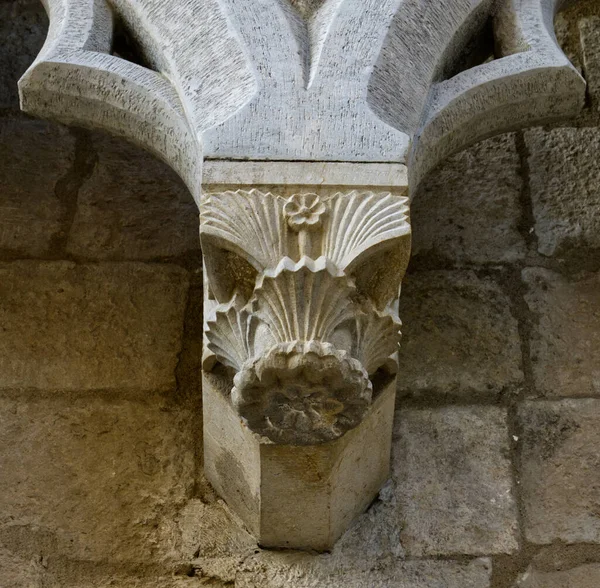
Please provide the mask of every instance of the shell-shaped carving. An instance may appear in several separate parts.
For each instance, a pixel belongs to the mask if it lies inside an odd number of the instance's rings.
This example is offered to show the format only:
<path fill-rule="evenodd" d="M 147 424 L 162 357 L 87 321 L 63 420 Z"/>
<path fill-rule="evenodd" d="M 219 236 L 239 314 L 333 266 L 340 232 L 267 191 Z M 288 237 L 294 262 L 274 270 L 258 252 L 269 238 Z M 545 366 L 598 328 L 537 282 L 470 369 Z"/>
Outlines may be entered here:
<path fill-rule="evenodd" d="M 354 316 L 350 296 L 354 288 L 343 274 L 330 265 L 324 257 L 314 261 L 305 257 L 296 264 L 290 258 L 284 258 L 275 270 L 267 272 L 260 278 L 253 302 L 253 308 L 259 318 L 269 325 L 277 342 L 296 341 L 327 341 L 337 326 Z"/>
<path fill-rule="evenodd" d="M 254 318 L 245 308 L 239 309 L 235 300 L 227 305 L 223 305 L 216 311 L 215 320 L 208 321 L 206 334 L 209 348 L 223 365 L 227 366 L 239 371 L 247 360 L 254 356 Z"/>
<path fill-rule="evenodd" d="M 210 238 L 212 244 L 220 248 L 233 251 L 245 259 L 259 272 L 275 267 L 285 254 L 288 227 L 283 214 L 284 201 L 269 193 L 265 194 L 257 190 L 246 191 L 240 190 L 208 194 L 202 200 L 200 220 L 200 231 L 202 239 Z"/>
<path fill-rule="evenodd" d="M 348 194 L 337 193 L 330 201 L 331 210 L 323 246 L 323 255 L 344 270 L 361 258 L 370 250 L 378 251 L 381 247 L 385 248 L 391 239 L 397 239 L 409 235 L 411 230 L 408 220 L 408 198 L 387 194 L 353 191 Z"/>
<path fill-rule="evenodd" d="M 388 314 L 382 314 L 374 312 L 358 315 L 356 322 L 356 345 L 353 353 L 370 375 L 387 362 L 391 355 L 397 351 L 401 335 L 400 334 L 401 322 L 396 318 Z"/>

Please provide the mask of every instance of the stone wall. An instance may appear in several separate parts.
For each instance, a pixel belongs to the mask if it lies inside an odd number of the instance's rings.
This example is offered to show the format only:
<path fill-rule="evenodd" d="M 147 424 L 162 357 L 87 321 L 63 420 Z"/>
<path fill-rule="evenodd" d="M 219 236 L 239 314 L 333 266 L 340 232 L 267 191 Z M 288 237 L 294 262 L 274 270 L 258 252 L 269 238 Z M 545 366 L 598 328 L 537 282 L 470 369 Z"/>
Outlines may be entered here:
<path fill-rule="evenodd" d="M 589 82 L 588 104 L 580 119 L 551 128 L 537 128 L 488 140 L 450 159 L 431 175 L 413 204 L 414 256 L 403 290 L 401 314 L 405 322 L 391 483 L 329 555 L 262 551 L 204 481 L 202 472 L 199 364 L 201 341 L 201 268 L 195 205 L 175 174 L 148 155 L 120 141 L 97 134 L 29 119 L 19 113 L 15 82 L 41 46 L 47 22 L 38 0 L 3 0 L 0 5 L 0 284 L 0 588 L 173 588 L 199 586 L 271 587 L 530 588 L 594 588 L 600 585 L 600 197 L 600 6 L 595 0 L 583 1 L 557 18 L 558 37 Z"/>

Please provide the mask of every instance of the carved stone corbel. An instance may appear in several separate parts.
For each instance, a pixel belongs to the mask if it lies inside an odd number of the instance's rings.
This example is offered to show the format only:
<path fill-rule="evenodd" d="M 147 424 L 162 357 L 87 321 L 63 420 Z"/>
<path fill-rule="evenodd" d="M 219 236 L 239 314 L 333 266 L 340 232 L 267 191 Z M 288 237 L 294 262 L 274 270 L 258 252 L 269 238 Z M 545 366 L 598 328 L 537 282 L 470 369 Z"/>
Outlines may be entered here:
<path fill-rule="evenodd" d="M 21 105 L 26 113 L 104 130 L 132 140 L 168 162 L 186 183 L 200 208 L 205 277 L 204 423 L 206 472 L 216 487 L 265 545 L 328 548 L 376 493 L 387 474 L 394 391 L 394 355 L 398 340 L 397 298 L 409 251 L 408 203 L 398 189 L 407 167 L 411 193 L 426 173 L 448 155 L 492 134 L 576 114 L 585 100 L 585 82 L 558 47 L 551 24 L 563 0 L 61 0 L 42 0 L 50 18 L 49 36 L 39 56 L 19 82 Z M 139 64 L 120 58 L 113 39 L 117 21 L 138 47 Z M 476 60 L 465 52 L 481 44 L 488 49 Z M 202 178 L 204 158 L 208 158 L 206 178 Z"/>
<path fill-rule="evenodd" d="M 205 263 L 205 345 L 203 389 L 204 403 L 205 469 L 207 477 L 227 502 L 233 505 L 263 546 L 330 549 L 347 524 L 371 502 L 388 476 L 400 324 L 397 311 L 400 285 L 409 260 L 411 235 L 408 201 L 401 187 L 356 186 L 332 187 L 322 184 L 315 185 L 240 186 L 236 189 L 209 186 L 201 199 L 200 231 Z M 307 164 L 286 164 L 300 174 Z"/>

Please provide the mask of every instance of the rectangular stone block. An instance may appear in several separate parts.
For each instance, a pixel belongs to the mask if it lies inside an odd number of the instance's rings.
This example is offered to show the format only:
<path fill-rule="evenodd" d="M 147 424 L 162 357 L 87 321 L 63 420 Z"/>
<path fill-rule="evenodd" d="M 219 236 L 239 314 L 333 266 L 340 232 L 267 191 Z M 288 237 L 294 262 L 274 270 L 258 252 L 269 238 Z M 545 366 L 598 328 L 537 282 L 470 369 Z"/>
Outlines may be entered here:
<path fill-rule="evenodd" d="M 526 537 L 529 542 L 539 544 L 548 544 L 558 540 L 567 543 L 600 543 L 600 492 L 600 472 L 598 450 L 600 443 L 600 400 L 588 399 L 526 402 L 519 409 L 518 415 L 520 430 L 520 478 Z"/>
<path fill-rule="evenodd" d="M 600 584 L 600 564 L 587 564 L 566 570 L 550 571 L 529 570 L 521 577 L 517 583 L 516 588 L 597 588 Z"/>
<path fill-rule="evenodd" d="M 0 213 L 0 251 L 12 256 L 44 256 L 52 250 L 53 241 L 61 232 L 68 229 L 64 217 L 68 208 L 62 199 L 58 184 L 70 171 L 74 162 L 74 138 L 66 128 L 38 121 L 5 119 L 0 121 Z"/>
<path fill-rule="evenodd" d="M 569 280 L 554 272 L 539 267 L 524 270 L 523 277 L 529 288 L 525 299 L 537 319 L 531 343 L 531 355 L 537 391 L 546 396 L 591 396 L 600 395 L 600 292 L 600 273 L 588 274 Z"/>
<path fill-rule="evenodd" d="M 42 262 L 25 261 L 0 264 L 0 389 L 32 389 L 52 391 L 116 389 L 123 390 L 169 390 L 175 387 L 175 370 L 180 349 L 188 285 L 187 271 L 175 266 L 127 263 L 117 264 L 79 265 L 69 262 Z"/>
<path fill-rule="evenodd" d="M 203 379 L 204 447 L 204 464 L 206 476 L 220 495 L 241 518 L 261 545 L 323 551 L 331 548 L 353 520 L 371 503 L 388 477 L 395 395 L 395 385 L 393 381 L 384 387 L 361 423 L 334 441 L 311 445 L 276 444 L 252 432 L 230 404 L 226 380 L 205 372 Z"/>
<path fill-rule="evenodd" d="M 168 555 L 160 541 L 162 521 L 169 521 L 191 491 L 193 483 L 194 453 L 190 414 L 169 409 L 160 401 L 137 402 L 122 400 L 108 401 L 87 397 L 76 399 L 47 399 L 27 401 L 20 399 L 0 399 L 0 542 L 27 561 L 37 553 L 50 557 L 62 555 L 72 559 L 144 562 L 151 560 L 155 563 Z"/>
<path fill-rule="evenodd" d="M 399 391 L 414 397 L 437 396 L 458 398 L 493 397 L 506 389 L 517 389 L 522 383 L 521 354 L 517 322 L 511 311 L 510 299 L 491 278 L 477 278 L 474 272 L 433 271 L 410 274 L 404 280 L 400 305 L 400 317 L 403 322 L 403 335 L 400 348 Z"/>
<path fill-rule="evenodd" d="M 370 569 L 353 568 L 352 561 L 346 561 L 341 565 L 329 556 L 313 556 L 305 554 L 291 553 L 264 552 L 244 561 L 236 577 L 235 588 L 419 588 L 490 588 L 491 563 L 487 558 L 461 562 L 447 561 L 408 561 L 396 560 L 390 565 L 372 565 Z"/>
<path fill-rule="evenodd" d="M 413 227 L 413 258 L 446 259 L 456 263 L 467 263 L 512 262 L 523 257 L 527 247 L 517 228 L 522 214 L 519 201 L 522 184 L 519 156 L 516 149 L 514 133 L 484 141 L 448 159 L 425 179 L 412 203 L 411 220 Z"/>
<path fill-rule="evenodd" d="M 68 252 L 77 258 L 107 260 L 145 260 L 177 256 L 200 249 L 198 209 L 187 189 L 174 171 L 148 153 L 122 140 L 99 135 L 94 136 L 93 145 L 99 157 L 93 172 L 80 189 L 76 211 L 67 246 Z"/>
<path fill-rule="evenodd" d="M 509 446 L 505 409 L 492 407 L 449 407 L 437 409 L 401 410 L 395 431 L 397 438 L 393 447 L 393 474 L 399 511 L 397 523 L 402 530 L 400 536 L 403 547 L 409 555 L 418 557 L 463 554 L 473 555 L 511 553 L 518 549 L 517 509 L 513 495 L 511 465 L 508 456 Z"/>
<path fill-rule="evenodd" d="M 600 249 L 600 191 L 598 187 L 600 180 L 600 168 L 597 164 L 597 156 L 600 146 L 600 131 L 595 128 L 559 128 L 548 131 L 538 128 L 526 131 L 525 136 L 529 152 L 530 187 L 539 253 L 548 256 L 574 256 L 587 262 L 594 261 L 594 251 Z"/>

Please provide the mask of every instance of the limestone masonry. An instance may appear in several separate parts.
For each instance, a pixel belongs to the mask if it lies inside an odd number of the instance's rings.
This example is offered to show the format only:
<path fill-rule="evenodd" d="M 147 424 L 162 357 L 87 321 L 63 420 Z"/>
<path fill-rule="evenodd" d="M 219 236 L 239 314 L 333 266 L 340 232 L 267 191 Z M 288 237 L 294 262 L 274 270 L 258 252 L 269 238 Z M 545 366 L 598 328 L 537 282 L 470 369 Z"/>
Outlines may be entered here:
<path fill-rule="evenodd" d="M 600 438 L 600 247 L 597 227 L 600 216 L 600 4 L 594 0 L 564 3 L 547 0 L 260 0 L 5 0 L 0 7 L 0 588 L 174 588 L 200 586 L 247 588 L 596 588 L 600 580 Z"/>

